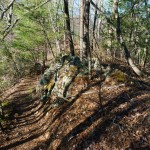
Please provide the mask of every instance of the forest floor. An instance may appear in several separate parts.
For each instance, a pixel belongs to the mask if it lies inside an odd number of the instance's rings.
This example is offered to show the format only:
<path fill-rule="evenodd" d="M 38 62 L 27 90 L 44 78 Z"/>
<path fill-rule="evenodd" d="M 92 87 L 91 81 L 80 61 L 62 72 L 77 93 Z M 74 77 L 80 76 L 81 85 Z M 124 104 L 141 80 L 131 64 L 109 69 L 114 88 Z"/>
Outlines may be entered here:
<path fill-rule="evenodd" d="M 51 104 L 53 100 L 53 97 L 45 103 L 41 102 L 39 98 L 34 91 L 34 90 L 38 83 L 39 77 L 28 77 L 21 80 L 22 81 L 10 89 L 2 96 L 2 99 L 11 101 L 12 112 L 11 117 L 5 130 L 0 130 L 0 150 L 9 150 L 7 149 L 16 150 L 57 150 L 110 150 L 150 150 L 150 87 L 148 82 L 137 79 L 134 80 L 134 84 L 127 83 L 123 84 L 107 82 L 100 84 L 100 78 L 92 79 L 89 84 L 85 84 L 83 80 L 76 81 L 73 87 L 72 95 L 76 95 L 71 102 L 67 102 L 56 108 L 51 109 Z"/>

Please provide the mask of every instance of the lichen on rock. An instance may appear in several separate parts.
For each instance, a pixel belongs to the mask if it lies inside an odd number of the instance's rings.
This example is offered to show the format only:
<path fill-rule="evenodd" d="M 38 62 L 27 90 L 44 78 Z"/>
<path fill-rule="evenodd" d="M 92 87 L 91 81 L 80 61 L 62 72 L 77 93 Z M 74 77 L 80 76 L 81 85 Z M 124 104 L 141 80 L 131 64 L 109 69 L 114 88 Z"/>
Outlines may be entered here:
<path fill-rule="evenodd" d="M 82 67 L 81 62 L 79 57 L 67 55 L 65 55 L 59 58 L 60 59 L 55 60 L 55 64 L 54 64 L 49 68 L 45 71 L 40 81 L 40 84 L 44 86 L 44 90 L 42 98 L 42 100 L 48 99 L 52 93 L 55 97 L 61 97 L 65 99 L 69 96 L 70 96 L 71 87 L 72 83 L 77 75 L 78 75 L 80 68 Z M 54 70 L 50 68 L 55 68 Z"/>

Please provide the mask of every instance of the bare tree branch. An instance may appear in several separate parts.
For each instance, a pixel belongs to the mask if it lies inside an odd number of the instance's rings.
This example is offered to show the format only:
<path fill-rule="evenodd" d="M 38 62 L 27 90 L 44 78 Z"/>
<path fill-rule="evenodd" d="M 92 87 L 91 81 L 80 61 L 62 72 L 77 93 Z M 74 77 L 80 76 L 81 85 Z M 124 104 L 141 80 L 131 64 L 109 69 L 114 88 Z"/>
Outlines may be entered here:
<path fill-rule="evenodd" d="M 10 4 L 8 5 L 6 9 L 5 8 L 1 15 L 1 21 L 3 18 L 5 13 L 10 9 L 10 13 L 9 13 L 7 18 L 6 18 L 8 23 L 6 28 L 3 32 L 4 34 L 1 40 L 4 40 L 6 37 L 15 26 L 20 19 L 19 18 L 15 20 L 15 21 L 12 26 L 12 19 L 13 11 L 12 11 L 13 9 L 13 5 L 15 1 L 16 0 L 12 0 Z M 26 14 L 30 12 L 31 11 L 33 11 L 41 7 L 47 3 L 51 1 L 52 0 L 46 0 L 46 1 L 42 3 L 33 9 L 25 13 Z"/>
<path fill-rule="evenodd" d="M 8 6 L 6 6 L 8 7 L 4 9 L 1 15 L 0 21 L 1 20 L 2 20 L 4 16 L 4 15 L 10 8 L 11 7 L 12 7 L 14 2 L 16 1 L 14 0 L 12 0 Z"/>
<path fill-rule="evenodd" d="M 15 26 L 20 19 L 19 18 L 15 20 L 14 24 L 10 27 L 8 27 L 10 28 L 4 31 L 4 36 L 2 38 L 3 41 L 6 37 Z"/>
<path fill-rule="evenodd" d="M 35 10 L 36 10 L 46 4 L 52 0 L 46 0 L 46 1 L 40 4 L 34 8 L 30 10 L 26 8 L 27 12 L 24 14 L 26 14 Z M 19 3 L 19 5 L 20 5 L 20 4 Z"/>

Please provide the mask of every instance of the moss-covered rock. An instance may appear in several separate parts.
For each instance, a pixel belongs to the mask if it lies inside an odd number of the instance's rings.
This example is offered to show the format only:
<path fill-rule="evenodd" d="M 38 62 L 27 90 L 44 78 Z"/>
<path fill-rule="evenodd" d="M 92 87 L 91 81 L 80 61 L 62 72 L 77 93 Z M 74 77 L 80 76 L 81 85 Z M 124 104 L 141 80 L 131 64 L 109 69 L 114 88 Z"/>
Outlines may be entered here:
<path fill-rule="evenodd" d="M 128 76 L 123 72 L 119 70 L 115 70 L 114 73 L 113 71 L 110 77 L 114 79 L 115 81 L 119 83 L 123 83 L 127 82 L 128 78 Z"/>
<path fill-rule="evenodd" d="M 127 83 L 129 79 L 128 75 L 121 71 L 117 69 L 116 68 L 113 72 L 108 75 L 106 79 L 104 84 L 113 85 L 122 84 L 123 83 Z"/>
<path fill-rule="evenodd" d="M 0 108 L 0 124 L 1 128 L 4 128 L 2 129 L 7 128 L 7 125 L 10 120 L 11 119 L 9 119 L 13 111 L 12 101 L 10 100 L 6 100 L 2 102 L 1 101 Z"/>
<path fill-rule="evenodd" d="M 67 55 L 64 56 L 59 58 L 61 59 L 57 61 L 58 57 L 55 62 L 58 62 L 54 64 L 48 69 L 49 70 L 44 72 L 43 76 L 40 81 L 40 84 L 44 86 L 44 90 L 42 98 L 44 101 L 44 99 L 48 99 L 50 97 L 51 93 L 57 97 L 62 97 L 64 98 L 68 96 L 70 92 L 71 85 L 74 79 L 77 75 L 79 72 L 79 68 L 83 67 L 82 66 L 82 64 L 79 58 L 79 57 Z M 51 67 L 54 68 L 56 69 L 52 71 Z"/>

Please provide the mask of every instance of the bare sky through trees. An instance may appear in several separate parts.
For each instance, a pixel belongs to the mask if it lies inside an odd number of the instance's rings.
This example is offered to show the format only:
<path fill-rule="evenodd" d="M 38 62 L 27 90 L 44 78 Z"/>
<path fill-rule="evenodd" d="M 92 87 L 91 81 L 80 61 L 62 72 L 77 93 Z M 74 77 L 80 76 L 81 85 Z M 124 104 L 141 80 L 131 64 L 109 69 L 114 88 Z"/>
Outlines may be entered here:
<path fill-rule="evenodd" d="M 74 12 L 77 16 L 78 15 L 80 14 L 79 10 L 80 2 L 82 0 L 74 0 L 74 7 L 75 7 Z M 103 0 L 104 6 L 103 6 L 105 11 L 106 11 L 110 10 L 109 5 L 110 0 Z M 150 0 L 148 0 L 148 4 L 150 5 Z M 95 0 L 92 1 L 95 2 Z M 143 2 L 143 0 L 140 1 Z M 72 1 L 73 0 L 71 0 L 71 1 Z M 101 0 L 99 0 L 99 1 L 100 1 Z"/>

